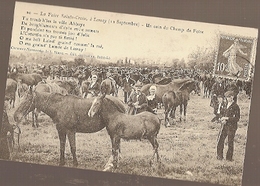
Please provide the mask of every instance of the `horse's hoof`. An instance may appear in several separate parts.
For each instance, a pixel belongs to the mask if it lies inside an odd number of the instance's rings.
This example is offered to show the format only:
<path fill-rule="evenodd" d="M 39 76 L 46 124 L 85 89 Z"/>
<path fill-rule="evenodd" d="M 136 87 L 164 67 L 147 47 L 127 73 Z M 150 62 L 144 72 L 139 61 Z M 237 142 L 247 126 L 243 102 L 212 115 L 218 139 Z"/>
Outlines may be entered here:
<path fill-rule="evenodd" d="M 60 161 L 59 166 L 64 166 L 65 165 L 65 161 Z"/>
<path fill-rule="evenodd" d="M 151 167 L 153 163 L 152 160 L 150 160 L 149 164 Z"/>
<path fill-rule="evenodd" d="M 77 162 L 73 162 L 73 167 L 77 167 L 78 166 L 78 162 L 76 161 Z"/>

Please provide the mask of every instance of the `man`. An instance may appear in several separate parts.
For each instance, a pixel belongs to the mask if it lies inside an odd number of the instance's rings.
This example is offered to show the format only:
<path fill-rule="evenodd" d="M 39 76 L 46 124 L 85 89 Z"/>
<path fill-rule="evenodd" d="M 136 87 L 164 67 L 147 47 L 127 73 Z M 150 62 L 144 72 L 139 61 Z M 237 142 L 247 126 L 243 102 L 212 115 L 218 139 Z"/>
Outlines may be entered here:
<path fill-rule="evenodd" d="M 219 121 L 219 119 L 223 116 L 224 112 L 225 109 L 227 105 L 227 101 L 226 100 L 222 95 L 219 95 L 218 94 L 217 99 L 215 103 L 213 109 L 214 107 L 214 111 L 215 117 L 211 120 L 212 122 Z"/>
<path fill-rule="evenodd" d="M 116 82 L 113 77 L 113 75 L 109 70 L 106 74 L 106 77 L 111 80 L 112 84 L 112 88 L 116 93 L 117 91 L 117 87 Z"/>
<path fill-rule="evenodd" d="M 224 140 L 225 142 L 226 137 L 228 137 L 228 150 L 226 156 L 226 160 L 231 161 L 232 161 L 233 156 L 234 144 L 234 139 L 237 128 L 237 122 L 239 121 L 240 117 L 240 109 L 236 102 L 234 100 L 236 96 L 236 94 L 232 91 L 227 91 L 225 94 L 225 96 L 227 100 L 227 107 L 221 120 L 222 125 L 218 139 L 217 150 L 217 159 L 222 160 L 223 158 Z"/>
<path fill-rule="evenodd" d="M 124 93 L 124 102 L 127 103 L 131 92 L 132 90 L 132 86 L 136 85 L 135 84 L 135 79 L 134 81 L 131 77 L 130 79 L 130 74 L 128 73 L 127 72 L 125 78 L 122 79 L 122 85 Z"/>
<path fill-rule="evenodd" d="M 224 91 L 225 93 L 224 84 L 219 77 L 217 77 L 215 82 L 212 87 L 212 95 L 211 99 L 210 106 L 214 108 L 214 112 L 213 112 L 215 115 L 213 119 L 211 121 L 213 122 L 217 120 L 218 119 L 217 112 L 217 108 L 218 108 L 220 103 L 223 103 L 218 100 L 218 97 L 224 97 Z"/>
<path fill-rule="evenodd" d="M 148 102 L 145 94 L 140 91 L 142 86 L 141 84 L 136 84 L 135 87 L 135 91 L 132 92 L 129 98 L 128 103 L 127 103 L 129 107 L 128 110 L 128 114 L 130 115 L 134 115 L 147 110 L 148 104 Z"/>

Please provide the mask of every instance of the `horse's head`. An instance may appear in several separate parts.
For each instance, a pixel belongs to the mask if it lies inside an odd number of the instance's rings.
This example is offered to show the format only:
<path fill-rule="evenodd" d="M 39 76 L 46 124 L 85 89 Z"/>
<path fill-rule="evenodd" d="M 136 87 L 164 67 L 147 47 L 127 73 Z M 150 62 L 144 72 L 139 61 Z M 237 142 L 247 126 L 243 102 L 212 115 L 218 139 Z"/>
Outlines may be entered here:
<path fill-rule="evenodd" d="M 14 114 L 14 121 L 18 123 L 21 121 L 24 116 L 25 116 L 35 108 L 34 102 L 35 100 L 35 92 L 29 91 L 28 92 L 23 98 L 23 100 L 20 104 L 16 110 Z"/>
<path fill-rule="evenodd" d="M 95 114 L 100 111 L 103 99 L 104 99 L 105 95 L 104 93 L 102 96 L 96 97 L 92 103 L 92 104 L 88 112 L 88 116 L 90 117 L 94 117 Z"/>
<path fill-rule="evenodd" d="M 194 90 L 196 95 L 197 93 L 199 97 L 200 96 L 201 90 L 200 86 L 200 82 L 196 80 L 194 82 L 195 86 L 195 90 Z"/>
<path fill-rule="evenodd" d="M 201 91 L 200 89 L 199 82 L 194 80 L 190 80 L 186 82 L 178 89 L 182 91 L 183 90 L 187 90 L 189 93 L 193 91 L 197 94 L 199 95 L 200 91 Z"/>

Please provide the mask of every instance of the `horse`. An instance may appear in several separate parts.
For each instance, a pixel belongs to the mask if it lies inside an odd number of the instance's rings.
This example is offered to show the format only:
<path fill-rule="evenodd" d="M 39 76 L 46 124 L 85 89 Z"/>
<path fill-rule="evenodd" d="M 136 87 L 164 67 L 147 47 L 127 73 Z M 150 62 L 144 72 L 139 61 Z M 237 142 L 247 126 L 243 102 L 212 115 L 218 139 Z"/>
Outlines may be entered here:
<path fill-rule="evenodd" d="M 18 86 L 16 81 L 10 78 L 7 78 L 6 84 L 5 95 L 5 100 L 8 100 L 9 102 L 11 107 L 14 108 L 15 104 L 16 94 L 17 88 Z"/>
<path fill-rule="evenodd" d="M 35 86 L 40 82 L 42 81 L 42 77 L 38 74 L 36 73 L 28 74 L 24 74 L 17 72 L 12 72 L 14 73 L 10 73 L 8 76 L 14 80 L 21 83 L 22 85 L 23 83 L 29 86 Z"/>
<path fill-rule="evenodd" d="M 72 80 L 54 80 L 53 83 L 55 83 L 66 90 L 68 93 L 69 94 L 75 95 L 79 96 L 80 94 L 80 85 L 78 85 L 78 83 L 76 81 Z"/>
<path fill-rule="evenodd" d="M 34 91 L 42 92 L 57 93 L 64 95 L 67 95 L 68 93 L 68 91 L 62 87 L 61 88 L 58 84 L 51 82 L 53 83 L 42 83 L 40 82 L 34 89 Z M 38 116 L 40 112 L 40 110 L 39 109 L 35 109 L 33 110 L 32 111 L 32 127 L 39 127 L 38 122 Z"/>
<path fill-rule="evenodd" d="M 68 136 L 71 151 L 73 158 L 73 166 L 77 167 L 78 163 L 76 155 L 76 140 L 75 133 L 93 133 L 97 132 L 101 130 L 105 127 L 104 120 L 100 117 L 98 115 L 91 117 L 88 116 L 88 111 L 92 105 L 93 98 L 85 98 L 85 99 L 72 95 L 63 95 L 56 93 L 51 93 L 34 91 L 30 90 L 27 95 L 21 104 L 19 105 L 14 113 L 14 120 L 18 125 L 24 115 L 25 116 L 31 111 L 36 108 L 40 110 L 49 116 L 53 121 L 56 125 L 60 142 L 60 158 L 59 165 L 61 166 L 65 165 L 65 151 L 66 137 Z M 116 100 L 114 104 L 118 104 Z"/>
<path fill-rule="evenodd" d="M 184 121 L 186 121 L 186 113 L 187 109 L 188 101 L 190 98 L 190 93 L 193 91 L 197 92 L 196 93 L 200 91 L 200 89 L 197 82 L 195 81 L 189 81 L 185 83 L 176 91 L 168 91 L 163 95 L 162 100 L 163 104 L 165 108 L 165 127 L 169 126 L 169 119 L 168 117 L 170 112 L 170 114 L 171 118 L 175 119 L 175 113 L 177 106 L 180 106 L 180 121 L 182 121 L 182 110 L 184 114 Z"/>
<path fill-rule="evenodd" d="M 145 111 L 135 115 L 130 115 L 126 114 L 126 110 L 124 106 L 123 102 L 121 102 L 121 108 L 117 105 L 110 99 L 104 94 L 101 95 L 95 98 L 88 112 L 89 117 L 93 117 L 98 116 L 103 119 L 104 124 L 111 139 L 112 145 L 112 154 L 113 160 L 111 164 L 111 167 L 117 168 L 118 164 L 118 150 L 120 153 L 120 140 L 123 139 L 129 140 L 134 139 L 148 139 L 152 145 L 154 151 L 152 159 L 150 161 L 150 166 L 152 162 L 156 153 L 157 157 L 157 161 L 159 161 L 159 157 L 158 150 L 159 145 L 157 141 L 157 135 L 160 129 L 160 122 L 158 116 L 150 112 Z"/>
<path fill-rule="evenodd" d="M 155 93 L 159 100 L 157 101 L 161 102 L 163 94 L 168 91 L 175 91 L 179 89 L 185 82 L 191 81 L 191 79 L 182 79 L 180 80 L 174 80 L 169 83 L 165 85 L 149 84 L 144 85 L 141 89 L 141 93 L 142 92 L 147 95 L 149 95 L 149 90 L 152 85 L 155 85 L 156 87 L 156 93 Z"/>

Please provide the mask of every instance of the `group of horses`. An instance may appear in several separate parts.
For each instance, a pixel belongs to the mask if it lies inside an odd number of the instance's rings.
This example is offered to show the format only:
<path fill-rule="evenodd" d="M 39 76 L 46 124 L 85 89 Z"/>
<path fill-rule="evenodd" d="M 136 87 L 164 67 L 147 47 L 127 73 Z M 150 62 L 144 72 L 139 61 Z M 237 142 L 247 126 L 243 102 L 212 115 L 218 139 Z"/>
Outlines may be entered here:
<path fill-rule="evenodd" d="M 134 115 L 130 115 L 126 114 L 126 105 L 118 97 L 109 95 L 113 92 L 106 91 L 102 91 L 98 97 L 90 98 L 82 98 L 77 89 L 79 89 L 78 83 L 68 83 L 68 81 L 54 80 L 47 83 L 39 79 L 37 84 L 32 82 L 19 105 L 15 110 L 13 117 L 15 122 L 18 124 L 31 112 L 36 113 L 42 112 L 49 116 L 56 125 L 60 142 L 60 160 L 59 165 L 65 165 L 65 146 L 67 136 L 69 142 L 71 151 L 73 158 L 73 165 L 76 166 L 78 165 L 76 154 L 76 133 L 94 133 L 106 128 L 112 143 L 112 167 L 115 168 L 118 166 L 118 158 L 120 150 L 120 140 L 124 139 L 128 140 L 133 139 L 146 139 L 151 143 L 154 152 L 150 164 L 157 155 L 157 161 L 160 161 L 158 150 L 158 146 L 157 135 L 160 129 L 161 123 L 157 115 L 147 111 Z M 182 113 L 182 104 L 184 108 L 184 114 L 186 117 L 186 110 L 190 92 L 193 91 L 199 92 L 198 82 L 190 79 L 179 79 L 163 85 L 156 84 L 156 95 L 158 99 L 165 107 L 165 111 L 174 113 L 177 106 L 180 106 Z M 150 86 L 155 85 L 151 83 L 143 86 L 141 91 L 148 95 Z M 12 77 L 20 84 L 23 80 L 21 74 Z M 39 114 L 35 114 L 36 126 L 38 126 L 37 118 Z M 168 114 L 166 114 L 165 121 L 168 121 Z M 120 85 L 120 78 L 118 85 Z M 174 117 L 173 113 L 171 116 Z M 29 79 L 33 77 L 32 75 Z"/>

